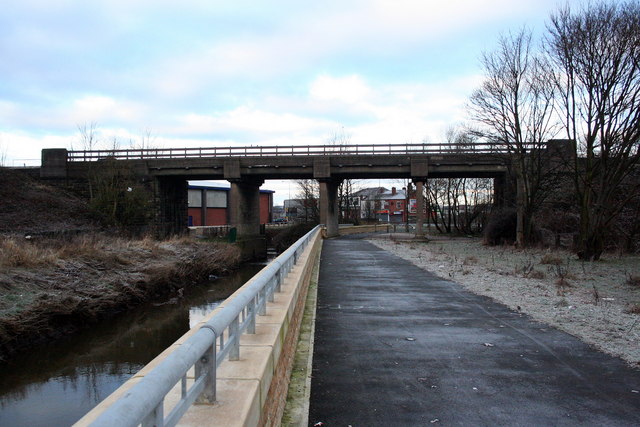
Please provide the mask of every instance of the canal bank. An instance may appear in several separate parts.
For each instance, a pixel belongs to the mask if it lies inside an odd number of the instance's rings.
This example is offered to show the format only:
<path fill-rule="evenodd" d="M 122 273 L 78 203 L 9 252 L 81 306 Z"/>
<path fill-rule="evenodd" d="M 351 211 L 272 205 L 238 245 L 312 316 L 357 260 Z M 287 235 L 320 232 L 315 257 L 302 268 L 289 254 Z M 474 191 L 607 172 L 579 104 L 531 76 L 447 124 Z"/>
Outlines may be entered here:
<path fill-rule="evenodd" d="M 205 280 L 211 275 L 221 276 L 237 268 L 240 261 L 239 250 L 232 245 L 182 238 L 159 241 L 148 239 L 131 240 L 100 234 L 62 236 L 57 238 L 31 237 L 3 237 L 0 241 L 0 350 L 0 362 L 10 360 L 14 354 L 30 346 L 47 343 L 79 331 L 103 319 L 109 318 L 149 301 L 165 303 L 180 299 L 192 286 Z"/>
<path fill-rule="evenodd" d="M 228 276 L 217 278 L 194 286 L 179 299 L 143 304 L 129 312 L 96 324 L 88 329 L 61 340 L 36 347 L 5 363 L 0 366 L 0 425 L 23 426 L 64 426 L 72 424 L 112 392 L 177 339 L 262 268 L 264 264 L 244 264 L 242 268 Z"/>

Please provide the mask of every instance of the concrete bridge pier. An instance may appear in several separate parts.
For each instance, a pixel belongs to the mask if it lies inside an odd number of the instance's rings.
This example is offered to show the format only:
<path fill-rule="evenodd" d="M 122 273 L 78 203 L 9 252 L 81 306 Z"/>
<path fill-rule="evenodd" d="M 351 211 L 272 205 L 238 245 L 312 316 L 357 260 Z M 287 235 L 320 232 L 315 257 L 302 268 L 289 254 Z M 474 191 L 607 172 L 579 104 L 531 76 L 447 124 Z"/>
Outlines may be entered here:
<path fill-rule="evenodd" d="M 230 225 L 237 229 L 238 236 L 255 236 L 260 235 L 260 208 L 259 189 L 264 181 L 257 179 L 230 180 L 229 209 L 230 221 Z"/>
<path fill-rule="evenodd" d="M 427 159 L 416 159 L 411 161 L 411 174 L 412 180 L 416 186 L 416 232 L 414 236 L 416 240 L 424 240 L 425 238 L 423 229 L 424 217 L 424 184 L 427 180 L 429 175 L 429 165 Z"/>
<path fill-rule="evenodd" d="M 415 236 L 416 240 L 424 240 L 425 238 L 423 227 L 424 221 L 424 183 L 421 179 L 415 182 L 416 188 L 416 230 Z"/>
<path fill-rule="evenodd" d="M 502 208 L 509 206 L 514 206 L 516 199 L 515 190 L 513 184 L 509 180 L 507 173 L 501 175 L 494 178 L 494 198 L 493 203 L 495 207 Z"/>
<path fill-rule="evenodd" d="M 252 178 L 244 178 L 240 179 L 230 179 L 229 208 L 229 218 L 230 226 L 236 228 L 237 233 L 238 243 L 241 249 L 243 258 L 250 259 L 258 259 L 266 257 L 266 240 L 260 233 L 260 197 L 259 188 L 264 182 L 264 180 Z"/>
<path fill-rule="evenodd" d="M 319 179 L 320 195 L 320 222 L 326 226 L 326 237 L 335 237 L 339 235 L 338 228 L 339 217 L 338 196 L 338 188 L 342 181 L 341 179 Z"/>

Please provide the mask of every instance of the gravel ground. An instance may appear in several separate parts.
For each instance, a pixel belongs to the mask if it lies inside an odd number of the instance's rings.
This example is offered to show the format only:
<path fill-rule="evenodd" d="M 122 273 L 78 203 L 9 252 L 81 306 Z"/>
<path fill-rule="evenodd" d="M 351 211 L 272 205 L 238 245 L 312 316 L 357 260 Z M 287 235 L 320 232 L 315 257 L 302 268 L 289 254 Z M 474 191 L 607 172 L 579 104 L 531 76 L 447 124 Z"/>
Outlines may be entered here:
<path fill-rule="evenodd" d="M 574 254 L 566 251 L 537 249 L 517 250 L 512 247 L 493 247 L 483 246 L 480 239 L 432 237 L 427 243 L 407 240 L 410 235 L 392 234 L 370 239 L 372 243 L 442 277 L 459 283 L 471 292 L 487 296 L 516 310 L 526 313 L 537 320 L 556 327 L 612 355 L 621 357 L 632 366 L 640 369 L 640 285 L 627 283 L 630 276 L 640 277 L 640 256 L 606 254 L 601 261 L 590 263 L 580 262 Z"/>

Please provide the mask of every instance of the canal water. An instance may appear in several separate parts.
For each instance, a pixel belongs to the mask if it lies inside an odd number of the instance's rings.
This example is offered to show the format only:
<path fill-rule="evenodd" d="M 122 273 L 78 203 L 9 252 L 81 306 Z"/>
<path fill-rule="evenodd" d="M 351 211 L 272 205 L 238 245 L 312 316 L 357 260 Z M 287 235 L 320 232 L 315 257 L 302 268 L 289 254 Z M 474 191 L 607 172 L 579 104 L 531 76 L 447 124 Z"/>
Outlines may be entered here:
<path fill-rule="evenodd" d="M 260 270 L 265 264 L 245 264 L 239 271 L 229 276 L 221 277 L 190 289 L 181 300 L 146 305 L 92 327 L 63 341 L 32 349 L 8 363 L 0 364 L 0 426 L 68 426 L 75 422 L 182 335 L 193 325 Z"/>

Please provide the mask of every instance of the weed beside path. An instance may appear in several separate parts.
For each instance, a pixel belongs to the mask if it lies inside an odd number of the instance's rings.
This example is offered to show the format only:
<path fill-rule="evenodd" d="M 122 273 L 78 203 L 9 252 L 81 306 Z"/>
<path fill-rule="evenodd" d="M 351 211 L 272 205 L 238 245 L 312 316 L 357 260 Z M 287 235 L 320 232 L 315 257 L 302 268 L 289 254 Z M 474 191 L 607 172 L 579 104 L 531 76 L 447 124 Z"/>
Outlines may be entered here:
<path fill-rule="evenodd" d="M 27 239 L 19 237 L 0 237 L 0 361 L 17 351 L 30 345 L 56 338 L 86 327 L 91 324 L 147 301 L 180 298 L 189 286 L 207 279 L 210 274 L 220 275 L 238 267 L 240 260 L 239 250 L 233 245 L 198 241 L 186 238 L 157 241 L 150 239 L 130 240 L 94 234 L 62 239 Z"/>
<path fill-rule="evenodd" d="M 538 249 L 517 250 L 512 247 L 484 247 L 479 239 L 457 238 L 436 238 L 428 242 L 397 241 L 386 238 L 371 239 L 372 243 L 446 279 L 456 281 L 472 292 L 490 297 L 508 306 L 514 310 L 526 313 L 537 320 L 557 327 L 610 354 L 621 357 L 633 366 L 640 367 L 640 289 L 636 280 L 640 275 L 640 256 L 606 254 L 600 262 L 581 262 L 570 252 Z"/>

